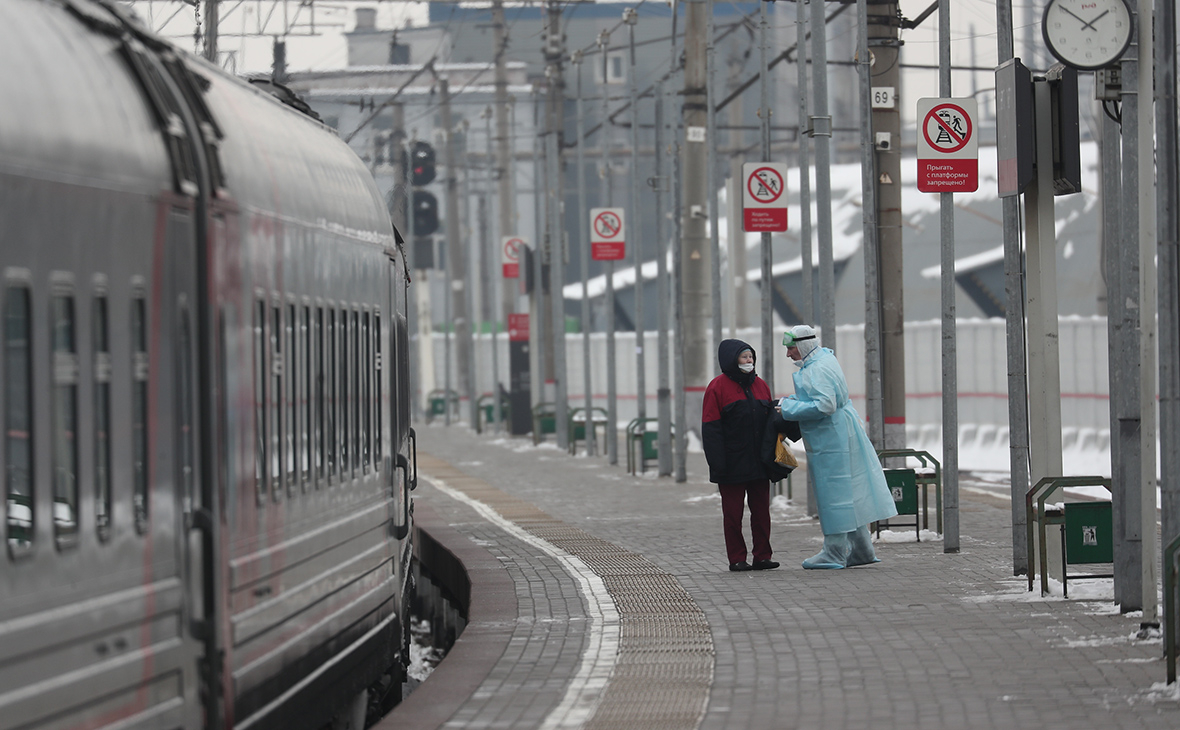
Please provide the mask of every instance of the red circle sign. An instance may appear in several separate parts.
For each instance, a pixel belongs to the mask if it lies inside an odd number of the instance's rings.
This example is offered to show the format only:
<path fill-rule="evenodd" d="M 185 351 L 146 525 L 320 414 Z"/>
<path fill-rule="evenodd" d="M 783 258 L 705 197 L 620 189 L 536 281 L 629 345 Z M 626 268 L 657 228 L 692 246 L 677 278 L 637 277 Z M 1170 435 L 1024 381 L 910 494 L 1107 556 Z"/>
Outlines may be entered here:
<path fill-rule="evenodd" d="M 503 251 L 505 259 L 512 261 L 518 261 L 519 257 L 519 246 L 523 243 L 521 239 L 517 238 L 513 238 L 505 241 Z"/>
<path fill-rule="evenodd" d="M 622 223 L 618 216 L 612 212 L 608 211 L 601 213 L 595 217 L 593 224 L 595 232 L 600 238 L 609 240 L 615 238 L 620 232 L 622 228 Z"/>
<path fill-rule="evenodd" d="M 963 149 L 971 138 L 973 129 L 970 116 L 959 106 L 947 103 L 936 106 L 929 111 L 923 121 L 922 131 L 926 141 L 932 149 L 944 153 L 952 153 Z"/>
<path fill-rule="evenodd" d="M 747 188 L 749 192 L 759 203 L 766 204 L 773 203 L 781 196 L 784 189 L 783 179 L 779 172 L 773 168 L 763 167 L 755 170 L 749 177 L 747 181 Z"/>

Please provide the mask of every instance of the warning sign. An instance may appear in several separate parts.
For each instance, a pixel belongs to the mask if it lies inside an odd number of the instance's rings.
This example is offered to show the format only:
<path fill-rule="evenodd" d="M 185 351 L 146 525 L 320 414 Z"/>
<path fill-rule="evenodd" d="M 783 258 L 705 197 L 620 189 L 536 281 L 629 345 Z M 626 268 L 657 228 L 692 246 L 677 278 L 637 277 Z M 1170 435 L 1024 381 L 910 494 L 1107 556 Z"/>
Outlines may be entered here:
<path fill-rule="evenodd" d="M 522 238 L 513 236 L 506 236 L 502 238 L 502 264 L 503 278 L 519 278 L 519 262 L 521 249 L 527 245 Z"/>
<path fill-rule="evenodd" d="M 625 239 L 624 208 L 595 208 L 590 210 L 591 242 L 591 251 L 593 260 L 622 260 L 625 256 Z"/>
<path fill-rule="evenodd" d="M 918 189 L 923 192 L 975 192 L 978 188 L 978 136 L 976 132 L 977 104 L 974 98 L 948 99 L 925 98 L 919 100 L 917 108 L 919 123 L 917 151 L 918 163 Z"/>
<path fill-rule="evenodd" d="M 743 229 L 748 232 L 785 232 L 788 227 L 788 200 L 785 194 L 787 165 L 782 163 L 754 162 L 743 164 Z"/>

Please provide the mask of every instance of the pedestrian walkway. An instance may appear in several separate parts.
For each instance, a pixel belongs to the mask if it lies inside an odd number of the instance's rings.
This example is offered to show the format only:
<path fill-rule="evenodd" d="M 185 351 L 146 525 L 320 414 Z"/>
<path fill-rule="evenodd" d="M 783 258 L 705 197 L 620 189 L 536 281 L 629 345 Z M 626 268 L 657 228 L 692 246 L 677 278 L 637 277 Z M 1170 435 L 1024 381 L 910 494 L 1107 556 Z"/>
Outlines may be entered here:
<path fill-rule="evenodd" d="M 765 728 L 1180 728 L 1180 704 L 1175 687 L 1165 687 L 1161 639 L 1138 640 L 1139 615 L 1121 615 L 1109 600 L 1065 600 L 1026 592 L 1026 579 L 1012 575 L 1010 508 L 993 482 L 976 490 L 965 476 L 960 505 L 961 552 L 944 555 L 941 540 L 912 541 L 912 527 L 876 546 L 881 564 L 840 571 L 803 571 L 799 564 L 822 545 L 818 522 L 781 497 L 772 505 L 772 541 L 779 570 L 729 573 L 723 544 L 720 501 L 700 455 L 689 455 L 689 481 L 630 475 L 602 457 L 572 457 L 554 446 L 437 425 L 418 429 L 421 487 L 415 492 L 419 522 L 460 555 L 473 575 L 472 621 L 442 666 L 380 725 L 385 728 L 703 728 L 707 730 Z M 479 605 L 481 584 L 489 601 Z"/>

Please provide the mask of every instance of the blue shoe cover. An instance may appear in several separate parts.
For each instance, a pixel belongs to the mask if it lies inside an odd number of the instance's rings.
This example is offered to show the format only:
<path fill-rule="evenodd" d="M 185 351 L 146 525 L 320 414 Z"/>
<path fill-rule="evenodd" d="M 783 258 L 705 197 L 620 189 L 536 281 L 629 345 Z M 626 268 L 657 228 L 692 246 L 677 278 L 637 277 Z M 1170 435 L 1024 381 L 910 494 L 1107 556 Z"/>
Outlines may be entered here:
<path fill-rule="evenodd" d="M 877 563 L 881 561 L 876 556 L 868 526 L 864 525 L 852 532 L 847 533 L 851 546 L 851 551 L 846 563 L 848 567 Z"/>
<path fill-rule="evenodd" d="M 802 567 L 809 570 L 834 569 L 842 569 L 846 566 L 851 549 L 848 537 L 850 533 L 837 534 L 824 536 L 824 548 L 819 553 L 803 562 Z"/>

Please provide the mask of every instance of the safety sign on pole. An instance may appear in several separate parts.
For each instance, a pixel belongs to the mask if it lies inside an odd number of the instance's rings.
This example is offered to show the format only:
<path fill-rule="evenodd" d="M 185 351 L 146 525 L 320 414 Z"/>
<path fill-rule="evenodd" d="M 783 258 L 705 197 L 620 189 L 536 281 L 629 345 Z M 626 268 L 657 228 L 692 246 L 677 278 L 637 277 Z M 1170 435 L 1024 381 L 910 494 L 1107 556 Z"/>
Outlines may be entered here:
<path fill-rule="evenodd" d="M 743 163 L 742 171 L 743 183 L 743 227 L 745 232 L 784 232 L 788 230 L 788 199 L 786 193 L 787 164 L 781 163 L 758 162 Z"/>
<path fill-rule="evenodd" d="M 625 220 L 623 208 L 594 208 L 590 210 L 591 244 L 591 251 L 593 260 L 601 261 L 614 260 L 622 260 L 625 256 Z"/>
<path fill-rule="evenodd" d="M 974 98 L 922 98 L 917 103 L 917 118 L 919 122 L 917 133 L 917 186 L 919 191 L 933 193 L 976 192 L 978 188 L 978 156 L 977 103 Z"/>
<path fill-rule="evenodd" d="M 504 236 L 502 239 L 502 244 L 501 248 L 502 252 L 502 264 L 503 278 L 519 278 L 519 265 L 521 252 L 527 245 L 523 238 L 515 236 Z"/>

